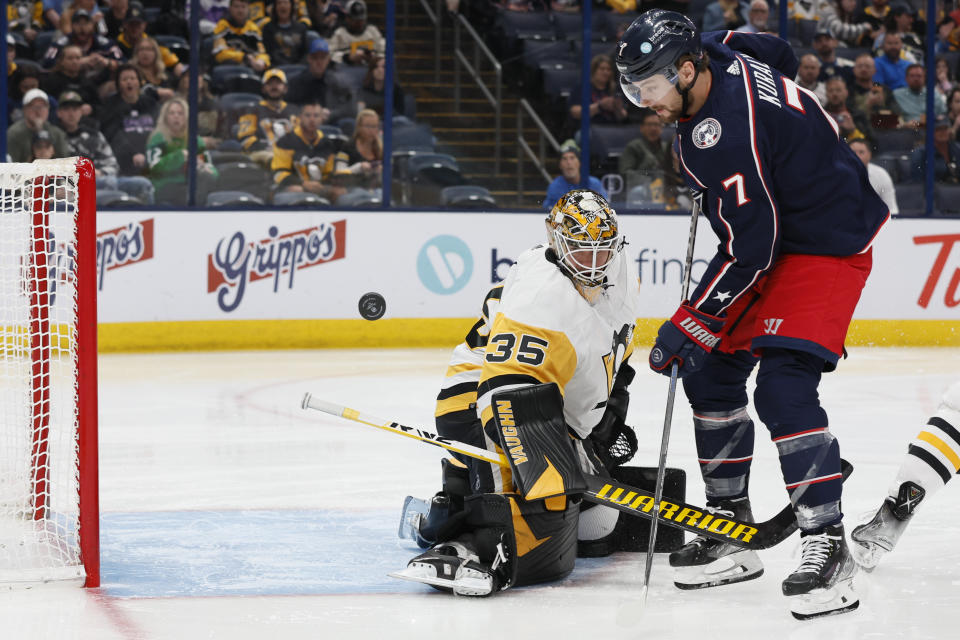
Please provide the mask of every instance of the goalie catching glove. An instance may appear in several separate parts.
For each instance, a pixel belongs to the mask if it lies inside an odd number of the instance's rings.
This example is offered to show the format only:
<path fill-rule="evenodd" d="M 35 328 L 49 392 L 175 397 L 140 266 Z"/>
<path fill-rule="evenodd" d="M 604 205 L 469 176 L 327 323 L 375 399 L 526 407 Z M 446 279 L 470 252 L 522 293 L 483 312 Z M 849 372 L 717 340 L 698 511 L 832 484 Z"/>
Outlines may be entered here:
<path fill-rule="evenodd" d="M 721 342 L 718 334 L 724 323 L 724 319 L 700 312 L 689 305 L 687 300 L 678 309 L 672 318 L 661 326 L 654 346 L 650 353 L 649 364 L 651 369 L 665 375 L 670 375 L 671 364 L 676 362 L 678 366 L 678 374 L 681 378 L 694 372 L 704 365 L 706 356 Z"/>

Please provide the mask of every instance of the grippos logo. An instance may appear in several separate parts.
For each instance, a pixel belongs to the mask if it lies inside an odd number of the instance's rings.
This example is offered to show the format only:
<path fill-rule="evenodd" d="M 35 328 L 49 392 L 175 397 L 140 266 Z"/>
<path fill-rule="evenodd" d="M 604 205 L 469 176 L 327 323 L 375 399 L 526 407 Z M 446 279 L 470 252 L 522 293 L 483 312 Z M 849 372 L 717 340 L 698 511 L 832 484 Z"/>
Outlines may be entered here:
<path fill-rule="evenodd" d="M 103 290 L 105 276 L 107 271 L 125 267 L 153 258 L 154 254 L 154 218 L 133 222 L 128 225 L 97 233 L 96 246 L 98 262 L 98 290 Z"/>
<path fill-rule="evenodd" d="M 447 235 L 440 235 L 429 240 L 421 249 L 417 258 L 417 271 L 420 280 L 427 289 L 436 294 L 449 295 L 461 290 L 469 281 L 473 271 L 473 258 L 468 246 L 458 237 Z"/>

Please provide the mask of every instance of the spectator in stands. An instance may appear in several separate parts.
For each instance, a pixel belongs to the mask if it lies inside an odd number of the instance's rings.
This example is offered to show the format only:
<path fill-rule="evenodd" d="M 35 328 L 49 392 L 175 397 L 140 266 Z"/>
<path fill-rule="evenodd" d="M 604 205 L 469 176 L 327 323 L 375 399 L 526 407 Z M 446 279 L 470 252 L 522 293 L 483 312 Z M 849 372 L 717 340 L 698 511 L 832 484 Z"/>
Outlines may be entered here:
<path fill-rule="evenodd" d="M 220 117 L 217 102 L 210 89 L 209 77 L 202 73 L 198 78 L 198 133 L 203 139 L 208 148 L 215 148 L 221 141 L 217 138 Z M 189 102 L 189 72 L 185 72 L 177 79 L 176 94 Z"/>
<path fill-rule="evenodd" d="M 40 89 L 34 88 L 27 92 L 23 100 L 23 119 L 13 124 L 7 131 L 7 150 L 12 162 L 28 162 L 31 154 L 31 142 L 34 134 L 40 131 L 46 131 L 50 136 L 55 149 L 55 157 L 66 157 L 68 148 L 66 136 L 62 130 L 49 122 L 50 106 L 48 95 Z"/>
<path fill-rule="evenodd" d="M 322 105 L 321 120 L 318 124 L 326 122 L 336 122 L 343 118 L 354 118 L 356 114 L 356 99 L 351 89 L 344 84 L 330 70 L 331 55 L 328 43 L 322 37 L 311 41 L 307 57 L 307 71 L 299 74 L 291 80 L 288 93 L 288 99 L 291 103 L 301 105 L 311 102 L 317 101 Z"/>
<path fill-rule="evenodd" d="M 874 40 L 881 32 L 859 14 L 857 0 L 833 0 L 821 6 L 820 21 L 823 29 L 827 30 L 837 39 L 839 44 L 846 47 L 871 47 Z"/>
<path fill-rule="evenodd" d="M 106 36 L 116 41 L 120 35 L 123 23 L 127 15 L 130 5 L 129 0 L 110 0 L 108 9 L 104 15 L 104 24 L 106 28 Z"/>
<path fill-rule="evenodd" d="M 927 90 L 925 82 L 925 73 L 923 65 L 917 64 L 910 64 L 906 71 L 906 85 L 893 91 L 894 98 L 901 114 L 903 127 L 923 127 L 926 121 L 926 100 Z M 934 98 L 934 109 L 935 115 L 946 115 L 946 103 L 943 95 L 935 91 Z"/>
<path fill-rule="evenodd" d="M 32 66 L 18 66 L 13 72 L 12 76 L 9 77 L 8 88 L 9 99 L 8 104 L 8 125 L 23 118 L 23 97 L 32 89 L 40 88 L 40 74 L 37 68 Z"/>
<path fill-rule="evenodd" d="M 882 46 L 883 54 L 875 58 L 876 72 L 873 80 L 882 84 L 891 90 L 897 89 L 906 85 L 906 69 L 911 63 L 901 57 L 902 47 L 901 37 L 897 34 L 886 34 L 883 38 Z"/>
<path fill-rule="evenodd" d="M 324 137 L 319 127 L 322 122 L 322 106 L 316 102 L 309 102 L 302 105 L 298 123 L 293 131 L 280 138 L 276 143 L 274 156 L 271 168 L 274 174 L 274 187 L 279 191 L 310 192 L 334 202 L 347 191 L 343 186 L 329 183 L 334 169 L 334 156 L 336 149 L 330 140 Z"/>
<path fill-rule="evenodd" d="M 156 40 L 148 36 L 140 39 L 135 46 L 132 58 L 130 62 L 140 72 L 145 84 L 151 86 L 156 93 L 159 101 L 163 102 L 172 97 L 175 93 L 173 89 L 175 82 L 172 76 L 168 74 L 162 58 L 160 48 Z"/>
<path fill-rule="evenodd" d="M 262 98 L 255 110 L 251 113 L 241 115 L 238 120 L 237 137 L 244 151 L 250 154 L 252 159 L 267 166 L 273 156 L 276 141 L 293 130 L 297 122 L 298 109 L 284 100 L 287 92 L 287 82 L 286 75 L 281 69 L 269 69 L 262 78 Z"/>
<path fill-rule="evenodd" d="M 899 212 L 893 180 L 887 171 L 882 167 L 871 162 L 872 158 L 871 146 L 862 139 L 848 140 L 849 145 L 867 168 L 868 178 L 872 187 L 889 208 L 891 214 L 898 214 Z"/>
<path fill-rule="evenodd" d="M 324 38 L 329 38 L 340 25 L 343 14 L 343 9 L 338 0 L 306 0 L 307 12 L 309 23 L 314 31 Z"/>
<path fill-rule="evenodd" d="M 385 55 L 385 40 L 377 27 L 367 22 L 367 9 L 364 0 L 348 0 L 345 9 L 344 25 L 336 29 L 329 43 L 334 62 L 355 65 L 368 65 L 375 54 L 381 56 Z"/>
<path fill-rule="evenodd" d="M 264 46 L 273 66 L 303 63 L 307 50 L 308 43 L 307 36 L 308 26 L 303 22 L 295 18 L 293 0 L 275 0 L 269 12 L 270 18 L 262 28 Z"/>
<path fill-rule="evenodd" d="M 118 93 L 108 99 L 99 113 L 100 128 L 111 145 L 120 167 L 120 175 L 129 176 L 140 175 L 146 170 L 146 142 L 156 123 L 158 104 L 156 98 L 141 91 L 142 80 L 136 68 L 126 63 L 118 70 L 117 79 Z"/>
<path fill-rule="evenodd" d="M 82 156 L 91 159 L 95 170 L 97 190 L 112 190 L 119 189 L 138 199 L 142 204 L 153 204 L 154 187 L 148 178 L 140 176 L 119 176 L 119 166 L 113 151 L 103 134 L 97 129 L 83 125 L 81 121 L 85 105 L 83 96 L 74 91 L 68 91 L 58 96 L 58 118 L 65 133 L 69 147 L 68 155 Z"/>
<path fill-rule="evenodd" d="M 349 173 L 355 177 L 351 184 L 366 189 L 379 189 L 382 184 L 383 143 L 380 116 L 373 109 L 362 109 L 358 114 L 350 143 L 346 150 L 348 169 Z"/>
<path fill-rule="evenodd" d="M 53 67 L 59 56 L 60 50 L 69 45 L 74 45 L 80 48 L 82 55 L 80 63 L 82 69 L 94 83 L 99 84 L 111 73 L 116 71 L 124 57 L 122 52 L 116 44 L 104 36 L 95 33 L 95 28 L 89 13 L 83 9 L 78 9 L 72 15 L 72 33 L 56 38 L 43 57 L 43 66 L 48 69 Z"/>
<path fill-rule="evenodd" d="M 864 113 L 860 111 L 848 100 L 849 94 L 846 83 L 840 76 L 835 76 L 826 81 L 826 92 L 827 98 L 823 108 L 838 124 L 841 137 L 848 142 L 855 140 L 865 140 L 872 148 L 875 144 L 873 130 L 868 119 Z"/>
<path fill-rule="evenodd" d="M 876 70 L 874 59 L 869 53 L 861 53 L 855 60 L 853 71 L 853 80 L 849 87 L 854 107 L 869 117 L 876 128 L 887 128 L 899 124 L 899 119 L 895 113 L 897 108 L 890 89 L 879 83 L 874 81 Z M 877 123 L 877 116 L 883 116 L 889 121 L 888 126 L 880 127 Z"/>
<path fill-rule="evenodd" d="M 896 34 L 900 36 L 902 48 L 901 57 L 911 62 L 921 62 L 924 58 L 924 47 L 922 38 L 913 31 L 914 16 L 911 8 L 903 5 L 899 5 L 890 9 L 884 21 L 884 34 Z M 874 48 L 879 48 L 882 44 L 882 34 L 874 40 Z"/>
<path fill-rule="evenodd" d="M 619 172 L 623 177 L 628 191 L 635 186 L 649 181 L 656 176 L 673 174 L 673 165 L 671 143 L 662 139 L 663 124 L 656 112 L 644 109 L 639 126 L 640 135 L 627 144 L 619 159 Z"/>
<path fill-rule="evenodd" d="M 769 31 L 768 25 L 770 9 L 766 0 L 752 0 L 749 6 L 747 23 L 736 29 L 737 32 L 754 33 L 761 33 Z"/>
<path fill-rule="evenodd" d="M 946 16 L 937 24 L 937 39 L 935 43 L 935 54 L 939 54 L 956 51 L 960 50 L 960 13 L 954 11 L 950 16 Z"/>
<path fill-rule="evenodd" d="M 951 70 L 947 59 L 941 56 L 936 57 L 935 78 L 935 87 L 938 92 L 946 96 L 958 85 Z"/>
<path fill-rule="evenodd" d="M 44 77 L 42 83 L 43 88 L 49 96 L 58 96 L 65 91 L 70 90 L 80 93 L 84 98 L 86 112 L 82 115 L 87 116 L 92 114 L 93 108 L 99 101 L 95 87 L 87 81 L 81 69 L 82 52 L 78 46 L 68 45 L 60 50 L 57 62 L 53 70 Z"/>
<path fill-rule="evenodd" d="M 615 81 L 614 68 L 611 58 L 604 54 L 592 56 L 590 70 L 590 77 L 591 97 L 589 111 L 591 122 L 601 124 L 615 124 L 626 121 L 628 113 L 619 94 Z M 574 120 L 579 121 L 581 117 L 582 109 L 579 92 L 575 91 L 571 95 L 570 115 Z"/>
<path fill-rule="evenodd" d="M 142 7 L 137 3 L 131 3 L 122 24 L 121 33 L 118 37 L 117 43 L 126 58 L 130 61 L 134 60 L 136 46 L 144 39 L 154 40 L 146 34 L 146 19 Z M 169 48 L 158 45 L 161 58 L 166 69 L 176 77 L 187 68 Z"/>
<path fill-rule="evenodd" d="M 568 139 L 561 144 L 560 149 L 559 167 L 562 174 L 557 177 L 548 185 L 545 198 L 542 204 L 543 209 L 549 211 L 558 200 L 566 193 L 572 189 L 579 187 L 581 178 L 580 171 L 581 166 L 580 157 L 580 149 L 574 140 Z M 596 191 L 605 197 L 609 197 L 600 180 L 593 176 L 589 176 L 586 188 Z"/>
<path fill-rule="evenodd" d="M 186 203 L 186 194 L 188 159 L 188 106 L 186 100 L 179 97 L 173 97 L 165 103 L 161 109 L 155 129 L 148 139 L 146 151 L 148 172 L 156 191 L 156 199 L 160 202 L 168 202 L 174 204 Z M 207 194 L 214 188 L 218 173 L 210 158 L 202 138 L 197 139 L 197 168 L 196 172 L 197 202 L 203 202 Z"/>
<path fill-rule="evenodd" d="M 864 7 L 858 15 L 858 20 L 870 23 L 874 30 L 881 30 L 884 26 L 884 21 L 890 11 L 889 0 L 868 0 Z"/>
<path fill-rule="evenodd" d="M 208 35 L 213 33 L 216 24 L 228 14 L 229 4 L 229 0 L 199 0 L 199 28 L 202 34 Z M 190 17 L 191 2 L 185 2 L 185 16 L 188 21 Z"/>
<path fill-rule="evenodd" d="M 270 59 L 263 44 L 261 31 L 249 18 L 249 0 L 230 0 L 228 14 L 216 24 L 213 34 L 215 38 L 212 53 L 217 64 L 242 64 L 248 66 L 258 73 L 261 73 L 270 66 Z"/>
<path fill-rule="evenodd" d="M 363 82 L 358 100 L 357 110 L 372 109 L 380 116 L 384 116 L 385 74 L 386 59 L 381 56 L 376 56 L 370 62 L 367 73 Z M 404 92 L 394 77 L 393 105 L 394 115 L 402 114 L 404 110 Z"/>
<path fill-rule="evenodd" d="M 706 6 L 703 18 L 703 31 L 735 30 L 748 23 L 749 9 L 748 3 L 742 0 L 717 0 Z"/>
<path fill-rule="evenodd" d="M 30 162 L 41 159 L 52 159 L 56 157 L 67 157 L 65 156 L 57 156 L 50 132 L 44 130 L 40 130 L 32 134 L 29 159 L 26 161 Z"/>
<path fill-rule="evenodd" d="M 42 17 L 43 21 L 40 30 L 60 30 L 60 24 L 63 11 L 63 0 L 42 0 Z"/>
<path fill-rule="evenodd" d="M 72 31 L 72 19 L 74 14 L 78 11 L 86 11 L 93 23 L 97 33 L 106 36 L 106 26 L 104 22 L 104 16 L 97 5 L 96 0 L 72 0 L 71 4 L 62 12 L 59 30 L 64 34 L 69 35 Z"/>
<path fill-rule="evenodd" d="M 796 79 L 796 83 L 801 87 L 812 91 L 817 97 L 822 105 L 826 102 L 826 88 L 824 83 L 818 79 L 820 74 L 821 65 L 819 59 L 813 54 L 806 54 L 801 57 Z"/>
<path fill-rule="evenodd" d="M 813 41 L 813 48 L 821 64 L 818 80 L 825 82 L 831 77 L 838 76 L 848 83 L 852 82 L 854 61 L 844 58 L 838 57 L 836 52 L 838 43 L 830 31 L 821 28 L 816 34 Z"/>
<path fill-rule="evenodd" d="M 10 0 L 7 10 L 8 30 L 8 35 L 15 33 L 21 35 L 26 43 L 32 46 L 38 32 L 44 29 L 42 12 L 38 17 L 35 7 L 41 3 L 34 0 Z"/>
<path fill-rule="evenodd" d="M 934 124 L 934 176 L 936 181 L 957 184 L 960 180 L 960 143 L 951 139 L 950 120 L 945 116 L 938 116 Z M 926 146 L 919 146 L 911 153 L 911 164 L 912 176 L 915 181 L 923 180 L 926 166 Z"/>
<path fill-rule="evenodd" d="M 954 87 L 951 91 L 947 98 L 947 116 L 951 125 L 951 135 L 954 140 L 960 139 L 960 87 Z"/>

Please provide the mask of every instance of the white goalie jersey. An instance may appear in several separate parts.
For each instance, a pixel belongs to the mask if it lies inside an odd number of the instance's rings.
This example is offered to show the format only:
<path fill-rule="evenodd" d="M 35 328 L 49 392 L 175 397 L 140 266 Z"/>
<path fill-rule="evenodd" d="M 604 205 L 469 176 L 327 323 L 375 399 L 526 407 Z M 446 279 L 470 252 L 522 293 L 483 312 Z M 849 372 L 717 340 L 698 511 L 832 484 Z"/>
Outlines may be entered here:
<path fill-rule="evenodd" d="M 634 329 L 639 309 L 639 281 L 630 275 L 628 261 L 619 251 L 608 271 L 608 285 L 589 303 L 551 259 L 545 246 L 538 246 L 523 253 L 508 274 L 498 300 L 488 298 L 485 304 L 488 319 L 481 332 L 486 334 L 485 348 L 458 352 L 481 360 L 476 362 L 478 378 L 476 409 L 485 425 L 492 418 L 491 399 L 498 392 L 525 385 L 556 383 L 564 397 L 564 419 L 580 438 L 586 438 L 602 418 L 617 371 L 632 352 Z"/>

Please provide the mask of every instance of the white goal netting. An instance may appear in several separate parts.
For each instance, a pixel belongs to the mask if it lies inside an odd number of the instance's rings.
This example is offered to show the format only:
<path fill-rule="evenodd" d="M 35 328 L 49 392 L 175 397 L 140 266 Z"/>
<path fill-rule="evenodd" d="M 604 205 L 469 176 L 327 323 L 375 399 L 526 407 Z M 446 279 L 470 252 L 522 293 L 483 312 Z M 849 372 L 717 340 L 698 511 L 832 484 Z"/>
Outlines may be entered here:
<path fill-rule="evenodd" d="M 95 256 L 83 255 L 78 248 L 78 174 L 75 160 L 68 159 L 27 164 L 0 164 L 0 585 L 32 584 L 58 580 L 85 580 L 80 544 L 78 366 L 76 330 L 78 305 L 76 271 L 78 260 L 95 260 Z"/>

